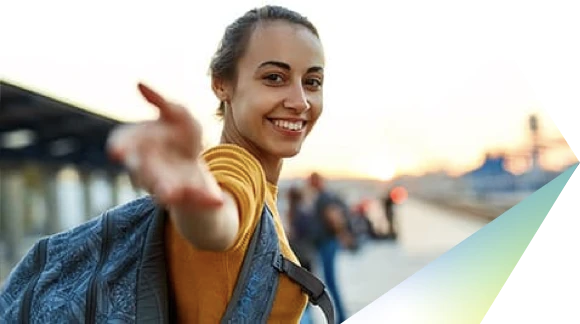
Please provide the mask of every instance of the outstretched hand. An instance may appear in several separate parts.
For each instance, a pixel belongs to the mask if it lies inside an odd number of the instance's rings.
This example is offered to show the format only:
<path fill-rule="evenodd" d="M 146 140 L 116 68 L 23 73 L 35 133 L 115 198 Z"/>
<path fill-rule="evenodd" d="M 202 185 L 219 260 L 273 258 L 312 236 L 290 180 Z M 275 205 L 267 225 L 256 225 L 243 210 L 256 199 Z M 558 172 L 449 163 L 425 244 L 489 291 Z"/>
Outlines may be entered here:
<path fill-rule="evenodd" d="M 182 106 L 167 100 L 150 88 L 143 84 L 139 84 L 138 88 L 142 96 L 159 111 L 159 116 L 156 120 L 121 126 L 112 132 L 108 140 L 108 152 L 111 158 L 125 165 L 137 183 L 156 198 L 161 204 L 189 209 L 204 209 L 221 206 L 223 199 L 221 191 L 217 185 L 209 183 L 203 173 L 207 174 L 207 167 L 200 157 L 202 146 L 202 128 L 200 123 Z"/>

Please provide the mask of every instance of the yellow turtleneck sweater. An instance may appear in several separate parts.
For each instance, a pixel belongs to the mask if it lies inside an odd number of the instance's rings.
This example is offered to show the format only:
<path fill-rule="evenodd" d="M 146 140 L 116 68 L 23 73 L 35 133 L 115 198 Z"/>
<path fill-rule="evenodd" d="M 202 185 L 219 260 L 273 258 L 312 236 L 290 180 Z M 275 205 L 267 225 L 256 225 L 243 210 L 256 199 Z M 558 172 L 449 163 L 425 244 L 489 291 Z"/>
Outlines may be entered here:
<path fill-rule="evenodd" d="M 299 265 L 298 261 L 290 247 L 276 206 L 277 186 L 267 182 L 262 168 L 256 158 L 239 146 L 222 144 L 206 151 L 203 156 L 215 178 L 222 188 L 230 192 L 236 200 L 241 213 L 239 233 L 233 246 L 225 252 L 198 251 L 182 237 L 169 221 L 166 230 L 166 250 L 170 287 L 174 293 L 177 313 L 179 323 L 196 323 L 207 324 L 218 323 L 225 312 L 229 300 L 233 292 L 241 265 L 252 234 L 261 214 L 265 202 L 273 213 L 282 253 L 289 259 Z M 307 297 L 298 286 L 282 275 L 268 323 L 298 323 L 307 302 Z"/>

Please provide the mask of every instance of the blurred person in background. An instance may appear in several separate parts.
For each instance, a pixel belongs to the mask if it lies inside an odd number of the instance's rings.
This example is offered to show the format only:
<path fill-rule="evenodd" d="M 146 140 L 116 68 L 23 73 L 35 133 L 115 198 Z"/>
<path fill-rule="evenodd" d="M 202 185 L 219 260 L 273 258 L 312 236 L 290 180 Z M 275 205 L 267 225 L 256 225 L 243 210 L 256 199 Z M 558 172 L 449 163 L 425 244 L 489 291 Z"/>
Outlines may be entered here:
<path fill-rule="evenodd" d="M 374 232 L 373 224 L 369 216 L 369 209 L 370 199 L 364 199 L 356 203 L 352 208 L 352 212 L 357 218 L 357 225 L 360 229 L 358 231 L 362 233 L 365 238 L 374 238 L 375 233 Z"/>
<path fill-rule="evenodd" d="M 393 188 L 388 190 L 382 200 L 383 205 L 385 210 L 385 214 L 388 224 L 388 231 L 384 238 L 396 240 L 398 236 L 398 230 L 396 225 L 395 210 L 395 206 L 404 202 L 407 198 L 408 193 L 407 193 L 406 189 L 401 186 L 396 186 Z"/>
<path fill-rule="evenodd" d="M 159 117 L 154 120 L 122 126 L 110 135 L 108 150 L 112 158 L 124 164 L 141 188 L 151 194 L 109 210 L 90 221 L 64 232 L 49 236 L 37 242 L 15 268 L 0 291 L 0 318 L 7 323 L 43 322 L 47 323 L 96 322 L 151 323 L 216 323 L 223 322 L 264 323 L 298 323 L 310 297 L 332 318 L 331 299 L 308 271 L 298 266 L 298 260 L 289 246 L 276 204 L 278 185 L 283 159 L 296 156 L 322 113 L 323 105 L 324 54 L 317 30 L 307 18 L 283 7 L 265 6 L 247 12 L 227 27 L 217 51 L 210 64 L 212 89 L 220 103 L 218 113 L 223 122 L 221 143 L 205 151 L 202 147 L 202 126 L 185 107 L 170 101 L 142 83 L 138 87 L 141 95 L 158 110 Z M 304 282 L 316 284 L 310 290 Z"/>
<path fill-rule="evenodd" d="M 335 308 L 337 312 L 337 319 L 340 324 L 347 319 L 337 281 L 336 266 L 336 256 L 342 246 L 346 248 L 352 248 L 355 243 L 353 235 L 349 232 L 348 220 L 345 211 L 344 204 L 340 202 L 340 198 L 325 187 L 324 180 L 320 174 L 315 172 L 310 175 L 307 181 L 309 191 L 312 195 L 312 216 L 311 229 L 314 243 L 318 251 L 323 272 L 323 278 L 333 299 Z"/>
<path fill-rule="evenodd" d="M 310 272 L 312 268 L 316 254 L 316 250 L 312 240 L 310 231 L 311 229 L 312 216 L 306 209 L 303 190 L 299 187 L 293 186 L 287 191 L 288 207 L 287 217 L 289 226 L 288 231 L 288 235 L 290 246 L 296 255 L 301 265 Z M 300 324 L 309 324 L 313 323 L 311 309 L 308 304 Z"/>
<path fill-rule="evenodd" d="M 391 188 L 382 199 L 385 211 L 385 215 L 388 223 L 388 231 L 385 236 L 386 239 L 391 239 L 395 240 L 397 237 L 397 233 L 395 229 L 394 218 L 394 208 L 395 202 L 393 198 L 393 192 Z"/>

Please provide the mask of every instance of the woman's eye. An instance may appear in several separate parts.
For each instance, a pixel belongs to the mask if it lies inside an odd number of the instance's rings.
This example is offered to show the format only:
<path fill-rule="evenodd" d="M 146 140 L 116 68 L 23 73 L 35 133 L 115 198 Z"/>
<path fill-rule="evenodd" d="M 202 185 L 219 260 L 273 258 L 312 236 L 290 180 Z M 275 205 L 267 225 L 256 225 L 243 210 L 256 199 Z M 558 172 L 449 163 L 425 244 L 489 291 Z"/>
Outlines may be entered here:
<path fill-rule="evenodd" d="M 306 82 L 307 85 L 310 86 L 318 88 L 322 86 L 322 81 L 319 79 L 313 78 L 311 79 L 307 79 Z"/>
<path fill-rule="evenodd" d="M 283 81 L 283 77 L 278 74 L 270 74 L 266 76 L 265 75 L 264 79 L 270 82 L 275 83 L 279 83 Z"/>

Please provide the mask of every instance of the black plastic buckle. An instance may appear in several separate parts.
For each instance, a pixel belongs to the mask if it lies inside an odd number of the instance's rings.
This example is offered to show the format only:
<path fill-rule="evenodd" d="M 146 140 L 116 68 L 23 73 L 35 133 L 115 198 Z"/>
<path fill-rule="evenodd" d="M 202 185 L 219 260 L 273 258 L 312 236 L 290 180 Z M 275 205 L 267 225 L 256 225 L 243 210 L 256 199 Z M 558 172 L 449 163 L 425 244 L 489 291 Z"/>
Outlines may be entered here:
<path fill-rule="evenodd" d="M 286 273 L 285 269 L 284 268 L 284 259 L 282 255 L 280 254 L 275 254 L 274 256 L 273 265 L 276 270 L 281 273 Z"/>
<path fill-rule="evenodd" d="M 299 284 L 304 292 L 309 296 L 309 299 L 312 304 L 317 305 L 325 292 L 325 285 L 317 278 L 305 269 L 293 264 L 291 264 L 280 254 L 274 255 L 273 266 L 276 270 L 287 275 L 291 280 Z M 309 282 L 308 286 L 301 279 L 307 278 Z M 312 286 L 314 286 L 315 291 L 311 290 Z"/>

